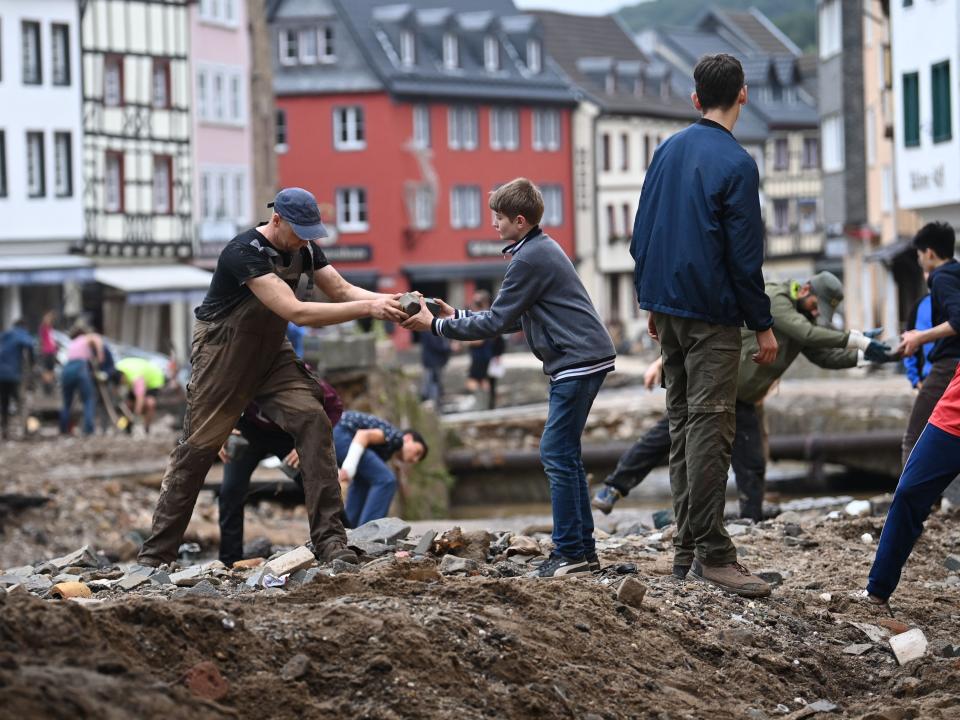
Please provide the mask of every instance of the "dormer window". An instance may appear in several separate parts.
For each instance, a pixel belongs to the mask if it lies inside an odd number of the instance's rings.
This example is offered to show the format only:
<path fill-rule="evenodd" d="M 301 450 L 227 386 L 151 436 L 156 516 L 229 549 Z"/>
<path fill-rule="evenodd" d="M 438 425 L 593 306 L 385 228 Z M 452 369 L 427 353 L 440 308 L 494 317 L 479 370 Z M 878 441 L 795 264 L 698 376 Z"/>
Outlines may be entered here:
<path fill-rule="evenodd" d="M 459 53 L 458 40 L 456 36 L 450 33 L 446 33 L 443 37 L 443 65 L 444 69 L 449 70 L 457 69 L 459 66 Z"/>
<path fill-rule="evenodd" d="M 642 97 L 645 93 L 645 84 L 644 79 L 641 75 L 634 80 L 634 95 L 637 97 Z"/>
<path fill-rule="evenodd" d="M 663 98 L 668 98 L 671 96 L 671 92 L 670 83 L 668 78 L 661 79 L 660 88 L 660 96 Z"/>
<path fill-rule="evenodd" d="M 406 67 L 410 67 L 416 64 L 416 50 L 415 37 L 413 32 L 409 30 L 402 30 L 400 37 L 400 54 L 401 64 Z"/>
<path fill-rule="evenodd" d="M 529 39 L 527 43 L 526 53 L 527 67 L 532 73 L 541 73 L 542 65 L 541 46 L 539 41 L 535 39 Z"/>
<path fill-rule="evenodd" d="M 489 72 L 497 72 L 500 68 L 500 51 L 499 44 L 496 38 L 490 34 L 484 37 L 484 61 L 485 69 Z"/>
<path fill-rule="evenodd" d="M 616 94 L 617 86 L 615 74 L 611 72 L 606 75 L 605 80 L 605 92 L 608 94 Z"/>

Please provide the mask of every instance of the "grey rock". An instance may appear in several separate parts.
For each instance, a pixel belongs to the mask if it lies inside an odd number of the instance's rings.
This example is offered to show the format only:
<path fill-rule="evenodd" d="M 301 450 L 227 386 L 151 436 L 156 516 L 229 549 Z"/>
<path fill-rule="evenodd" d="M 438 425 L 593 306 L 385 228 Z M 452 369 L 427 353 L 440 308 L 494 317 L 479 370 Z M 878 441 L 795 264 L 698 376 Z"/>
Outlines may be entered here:
<path fill-rule="evenodd" d="M 507 560 L 495 563 L 494 567 L 501 577 L 521 577 L 527 572 L 527 568 L 514 562 Z"/>
<path fill-rule="evenodd" d="M 32 593 L 42 593 L 50 589 L 53 585 L 50 578 L 46 575 L 40 574 L 34 574 L 25 579 L 22 584 L 23 589 Z"/>
<path fill-rule="evenodd" d="M 34 566 L 28 565 L 8 568 L 5 573 L 6 575 L 15 576 L 28 577 L 31 575 L 36 574 L 36 570 Z"/>
<path fill-rule="evenodd" d="M 727 532 L 730 537 L 735 537 L 748 534 L 751 532 L 749 526 L 744 525 L 737 523 L 739 524 L 734 524 L 726 525 L 725 528 Z"/>
<path fill-rule="evenodd" d="M 844 648 L 842 652 L 845 654 L 857 656 L 863 655 L 874 647 L 872 643 L 861 643 L 859 644 L 853 644 Z"/>
<path fill-rule="evenodd" d="M 620 523 L 617 527 L 616 535 L 619 537 L 623 537 L 643 535 L 647 532 L 647 528 L 642 523 L 636 522 Z"/>
<path fill-rule="evenodd" d="M 954 479 L 944 492 L 942 496 L 955 506 L 960 506 L 960 480 Z"/>
<path fill-rule="evenodd" d="M 310 665 L 310 658 L 303 654 L 296 654 L 281 668 L 280 674 L 281 678 L 286 681 L 291 681 L 300 679 L 308 672 Z"/>
<path fill-rule="evenodd" d="M 395 552 L 396 548 L 394 545 L 377 542 L 367 541 L 349 541 L 349 546 L 361 552 L 368 557 L 375 558 L 383 556 Z"/>
<path fill-rule="evenodd" d="M 269 539 L 261 536 L 253 539 L 243 545 L 243 558 L 254 558 L 261 557 L 266 558 L 270 556 L 273 550 L 272 545 Z"/>
<path fill-rule="evenodd" d="M 831 713 L 836 711 L 839 709 L 837 705 L 829 701 L 822 699 L 808 705 L 807 707 L 817 713 Z"/>
<path fill-rule="evenodd" d="M 59 570 L 72 566 L 89 567 L 99 567 L 99 563 L 95 555 L 90 551 L 89 546 L 85 546 L 64 556 L 51 559 L 47 563 L 54 565 Z"/>
<path fill-rule="evenodd" d="M 419 541 L 413 551 L 413 555 L 425 555 L 429 552 L 434 540 L 437 535 L 437 531 L 430 530 L 422 535 Z"/>
<path fill-rule="evenodd" d="M 117 583 L 117 587 L 124 591 L 129 591 L 149 581 L 149 578 L 152 572 L 145 572 L 141 570 L 127 575 Z"/>
<path fill-rule="evenodd" d="M 173 584 L 169 574 L 164 571 L 157 571 L 149 576 L 150 584 L 161 585 Z"/>
<path fill-rule="evenodd" d="M 636 608 L 640 608 L 647 590 L 646 586 L 636 578 L 629 576 L 623 579 L 617 590 L 617 598 L 621 603 Z"/>
<path fill-rule="evenodd" d="M 461 558 L 450 554 L 443 556 L 439 569 L 441 574 L 448 575 L 460 573 L 468 573 L 477 571 L 479 567 L 479 562 L 470 559 Z"/>
<path fill-rule="evenodd" d="M 783 535 L 791 537 L 797 537 L 803 534 L 803 530 L 801 526 L 797 523 L 785 523 L 783 526 Z"/>
<path fill-rule="evenodd" d="M 938 650 L 938 654 L 942 657 L 955 658 L 960 656 L 960 645 L 957 645 L 949 643 L 943 643 Z"/>
<path fill-rule="evenodd" d="M 12 574 L 0 575 L 0 587 L 6 587 L 23 583 L 26 579 L 27 576 Z"/>
<path fill-rule="evenodd" d="M 398 518 L 388 517 L 366 523 L 355 529 L 348 531 L 348 544 L 354 544 L 358 542 L 376 542 L 389 544 L 406 537 L 410 532 L 411 526 Z"/>
<path fill-rule="evenodd" d="M 956 571 L 960 570 L 960 555 L 948 555 L 944 561 L 944 565 L 948 570 L 952 571 Z"/>
<path fill-rule="evenodd" d="M 356 564 L 350 563 L 336 558 L 331 565 L 331 569 L 334 575 L 343 574 L 356 574 L 360 572 L 360 567 Z M 311 580 L 316 577 L 316 573 L 310 577 Z M 319 571 L 318 567 L 311 569 Z M 304 580 L 305 584 L 309 580 Z"/>
<path fill-rule="evenodd" d="M 205 580 L 187 590 L 185 594 L 192 596 L 219 597 L 219 593 L 215 586 Z"/>
<path fill-rule="evenodd" d="M 653 513 L 652 517 L 655 529 L 660 529 L 675 522 L 675 517 L 672 509 L 666 509 L 664 510 L 660 510 Z"/>
<path fill-rule="evenodd" d="M 784 577 L 780 572 L 771 570 L 763 570 L 755 573 L 759 577 L 769 584 L 775 587 L 780 585 L 784 582 Z"/>

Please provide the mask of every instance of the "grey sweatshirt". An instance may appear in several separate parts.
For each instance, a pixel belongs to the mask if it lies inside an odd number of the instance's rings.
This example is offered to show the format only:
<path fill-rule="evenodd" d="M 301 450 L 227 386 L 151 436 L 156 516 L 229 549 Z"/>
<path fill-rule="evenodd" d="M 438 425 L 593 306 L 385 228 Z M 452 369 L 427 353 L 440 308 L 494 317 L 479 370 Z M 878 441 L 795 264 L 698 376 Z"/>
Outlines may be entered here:
<path fill-rule="evenodd" d="M 522 330 L 533 354 L 543 362 L 544 372 L 554 381 L 613 370 L 616 353 L 611 338 L 600 319 L 572 263 L 557 243 L 537 227 L 518 242 L 503 251 L 512 255 L 501 287 L 490 310 L 479 312 L 458 309 L 453 319 L 434 319 L 432 327 L 434 334 L 457 340 L 474 340 Z"/>

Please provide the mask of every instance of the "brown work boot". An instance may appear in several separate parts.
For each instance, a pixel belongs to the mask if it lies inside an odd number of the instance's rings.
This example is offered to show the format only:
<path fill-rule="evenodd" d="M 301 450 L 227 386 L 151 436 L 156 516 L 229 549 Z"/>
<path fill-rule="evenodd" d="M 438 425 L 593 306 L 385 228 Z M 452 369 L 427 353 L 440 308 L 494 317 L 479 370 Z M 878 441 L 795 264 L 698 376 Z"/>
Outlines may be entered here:
<path fill-rule="evenodd" d="M 723 590 L 746 597 L 765 597 L 770 595 L 771 591 L 770 585 L 760 578 L 752 574 L 744 567 L 737 562 L 720 565 L 705 565 L 695 558 L 691 568 L 691 574 L 698 579 L 711 584 Z"/>
<path fill-rule="evenodd" d="M 330 563 L 335 560 L 339 560 L 353 564 L 359 564 L 359 559 L 357 553 L 341 542 L 335 541 L 326 544 L 318 551 L 314 553 L 320 563 Z"/>

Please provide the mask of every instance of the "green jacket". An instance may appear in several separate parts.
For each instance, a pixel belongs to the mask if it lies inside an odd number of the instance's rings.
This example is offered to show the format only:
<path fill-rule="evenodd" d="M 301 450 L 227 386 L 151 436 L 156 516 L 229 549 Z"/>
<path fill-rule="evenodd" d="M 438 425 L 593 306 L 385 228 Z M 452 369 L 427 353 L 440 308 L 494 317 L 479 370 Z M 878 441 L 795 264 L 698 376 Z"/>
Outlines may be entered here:
<path fill-rule="evenodd" d="M 771 311 L 774 321 L 773 329 L 778 345 L 778 352 L 775 361 L 769 365 L 759 365 L 753 362 L 752 357 L 759 349 L 755 333 L 745 328 L 741 329 L 742 345 L 737 400 L 748 403 L 756 403 L 763 399 L 771 387 L 786 371 L 801 352 L 818 367 L 830 369 L 840 369 L 856 366 L 858 359 L 858 350 L 846 350 L 849 332 L 818 326 L 797 309 L 797 299 L 800 283 L 789 281 L 780 283 L 769 282 L 765 286 L 765 291 L 771 301 Z"/>

